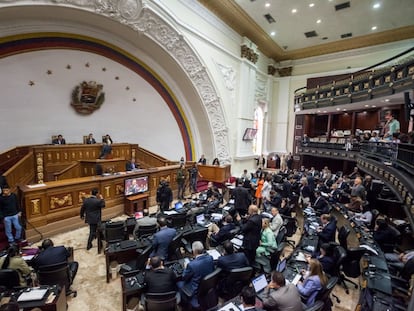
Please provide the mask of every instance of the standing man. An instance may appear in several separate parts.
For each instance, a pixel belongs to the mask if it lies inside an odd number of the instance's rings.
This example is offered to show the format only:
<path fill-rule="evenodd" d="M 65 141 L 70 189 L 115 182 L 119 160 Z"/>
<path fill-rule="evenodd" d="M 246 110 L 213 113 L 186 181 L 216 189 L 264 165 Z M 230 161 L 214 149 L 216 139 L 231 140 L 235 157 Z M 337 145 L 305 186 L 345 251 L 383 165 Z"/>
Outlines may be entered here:
<path fill-rule="evenodd" d="M 200 177 L 202 178 L 202 176 L 199 172 L 198 169 L 197 164 L 194 163 L 192 167 L 189 169 L 190 183 L 190 189 L 192 193 L 196 193 L 197 191 L 197 178 Z"/>
<path fill-rule="evenodd" d="M 17 196 L 11 192 L 10 188 L 6 183 L 3 187 L 2 196 L 0 196 L 0 211 L 1 217 L 4 221 L 5 231 L 8 241 L 10 245 L 17 243 L 21 240 L 22 227 L 19 222 L 19 216 L 21 215 L 19 203 Z M 12 229 L 12 224 L 15 229 L 15 236 L 13 236 Z"/>
<path fill-rule="evenodd" d="M 160 216 L 157 220 L 160 230 L 153 235 L 152 246 L 153 244 L 153 250 L 149 257 L 158 256 L 163 260 L 167 260 L 168 256 L 168 252 L 169 246 L 176 234 L 176 229 L 167 227 L 167 220 L 164 216 Z"/>
<path fill-rule="evenodd" d="M 391 111 L 387 111 L 385 115 L 385 118 L 387 121 L 385 125 L 383 130 L 384 134 L 384 139 L 391 141 L 394 133 L 399 133 L 400 131 L 400 122 L 394 118 L 394 116 L 392 112 Z"/>
<path fill-rule="evenodd" d="M 157 202 L 160 207 L 160 211 L 163 212 L 165 210 L 169 210 L 171 202 L 172 202 L 173 198 L 172 190 L 169 186 L 168 181 L 164 180 L 160 181 L 160 185 L 157 190 L 156 196 L 156 200 Z"/>
<path fill-rule="evenodd" d="M 177 172 L 177 176 L 178 194 L 178 200 L 180 200 L 184 199 L 185 182 L 186 178 L 186 173 L 184 168 L 184 164 L 181 164 L 179 169 Z"/>
<path fill-rule="evenodd" d="M 250 205 L 248 210 L 248 214 L 246 222 L 242 225 L 241 230 L 244 236 L 242 245 L 247 258 L 252 266 L 255 262 L 256 250 L 260 244 L 261 233 L 262 227 L 262 217 L 258 213 L 258 207 L 255 205 Z"/>
<path fill-rule="evenodd" d="M 87 250 L 92 249 L 92 240 L 96 238 L 97 227 L 101 222 L 101 211 L 105 206 L 105 202 L 101 194 L 98 195 L 98 189 L 94 188 L 91 192 L 91 196 L 89 198 L 85 198 L 80 211 L 80 215 L 81 219 L 85 219 L 85 223 L 88 223 L 90 230 L 87 245 Z"/>
<path fill-rule="evenodd" d="M 234 198 L 234 203 L 235 209 L 239 214 L 240 216 L 244 216 L 247 212 L 248 208 L 251 203 L 251 199 L 249 191 L 244 187 L 243 188 L 242 179 L 238 179 L 237 182 L 237 186 L 232 192 L 232 194 Z"/>

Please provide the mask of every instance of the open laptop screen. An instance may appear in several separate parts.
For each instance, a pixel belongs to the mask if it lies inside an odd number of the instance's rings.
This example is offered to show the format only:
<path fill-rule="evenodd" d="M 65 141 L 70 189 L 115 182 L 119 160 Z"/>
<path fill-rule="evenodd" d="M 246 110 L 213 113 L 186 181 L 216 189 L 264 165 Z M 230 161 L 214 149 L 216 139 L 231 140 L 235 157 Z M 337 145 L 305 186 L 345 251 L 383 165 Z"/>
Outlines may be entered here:
<path fill-rule="evenodd" d="M 256 293 L 258 293 L 265 289 L 268 284 L 268 283 L 264 274 L 261 275 L 253 279 L 252 282 L 254 288 Z"/>
<path fill-rule="evenodd" d="M 197 215 L 196 218 L 196 222 L 199 224 L 204 224 L 205 220 L 205 218 L 204 214 L 199 214 L 201 215 Z"/>
<path fill-rule="evenodd" d="M 179 210 L 183 208 L 183 203 L 180 201 L 179 201 L 175 203 L 175 210 Z"/>

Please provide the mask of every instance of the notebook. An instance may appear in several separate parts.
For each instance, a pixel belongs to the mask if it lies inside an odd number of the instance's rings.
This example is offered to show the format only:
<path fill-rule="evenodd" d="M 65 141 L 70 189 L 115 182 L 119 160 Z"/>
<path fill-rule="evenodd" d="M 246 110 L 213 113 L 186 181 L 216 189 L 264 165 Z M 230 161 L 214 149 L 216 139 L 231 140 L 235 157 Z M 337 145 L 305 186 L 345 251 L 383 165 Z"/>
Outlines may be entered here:
<path fill-rule="evenodd" d="M 31 289 L 30 289 L 21 293 L 17 300 L 19 302 L 31 301 L 42 300 L 45 296 L 47 294 L 48 290 L 47 288 L 33 288 Z"/>

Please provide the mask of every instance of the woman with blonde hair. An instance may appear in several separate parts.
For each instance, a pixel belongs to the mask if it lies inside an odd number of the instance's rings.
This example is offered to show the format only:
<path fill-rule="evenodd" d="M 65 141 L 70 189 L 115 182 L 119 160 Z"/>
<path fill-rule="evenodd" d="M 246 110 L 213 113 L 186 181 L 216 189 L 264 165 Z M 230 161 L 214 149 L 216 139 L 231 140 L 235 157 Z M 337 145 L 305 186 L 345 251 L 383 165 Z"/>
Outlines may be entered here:
<path fill-rule="evenodd" d="M 327 284 L 327 279 L 323 271 L 321 263 L 316 259 L 313 258 L 309 260 L 309 271 L 305 275 L 303 282 L 298 282 L 297 287 L 299 292 L 304 298 L 307 306 L 311 306 L 315 301 L 315 299 L 320 290 Z"/>

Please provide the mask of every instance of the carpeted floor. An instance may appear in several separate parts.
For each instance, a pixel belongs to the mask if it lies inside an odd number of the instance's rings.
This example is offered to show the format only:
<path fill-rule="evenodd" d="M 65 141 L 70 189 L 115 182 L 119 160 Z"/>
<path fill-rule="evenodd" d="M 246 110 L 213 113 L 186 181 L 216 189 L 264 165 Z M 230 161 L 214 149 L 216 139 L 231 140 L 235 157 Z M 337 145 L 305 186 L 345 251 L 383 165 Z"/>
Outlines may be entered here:
<path fill-rule="evenodd" d="M 77 290 L 78 294 L 76 298 L 72 298 L 68 297 L 69 310 L 76 311 L 113 311 L 122 310 L 122 291 L 120 277 L 110 281 L 110 283 L 106 283 L 105 262 L 105 257 L 103 253 L 99 255 L 97 254 L 96 239 L 94 242 L 93 248 L 87 252 L 86 248 L 86 244 L 89 228 L 86 226 L 76 230 L 51 237 L 56 245 L 62 245 L 74 247 L 74 259 L 79 262 L 79 270 L 72 287 L 73 289 Z M 336 286 L 333 292 L 340 298 L 341 302 L 339 304 L 333 299 L 334 304 L 333 311 L 354 311 L 359 297 L 359 291 L 350 286 L 350 293 L 348 296 L 342 287 Z M 36 244 L 40 246 L 40 242 Z M 121 215 L 120 219 L 124 218 Z"/>

